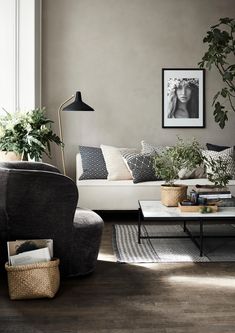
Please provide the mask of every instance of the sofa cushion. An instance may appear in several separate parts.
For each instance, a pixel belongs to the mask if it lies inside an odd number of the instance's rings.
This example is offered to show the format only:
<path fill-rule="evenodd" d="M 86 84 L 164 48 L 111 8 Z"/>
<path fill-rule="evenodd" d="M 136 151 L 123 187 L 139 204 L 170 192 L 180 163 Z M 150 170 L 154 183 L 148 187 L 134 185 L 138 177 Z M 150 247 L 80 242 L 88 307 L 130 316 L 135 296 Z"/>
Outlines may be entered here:
<path fill-rule="evenodd" d="M 83 173 L 81 175 L 79 179 L 81 180 L 90 179 L 107 179 L 108 173 L 107 171 L 105 162 L 101 149 L 97 147 L 80 146 L 79 148 L 80 152 L 80 157 L 81 155 Z"/>
<path fill-rule="evenodd" d="M 220 158 L 228 163 L 227 166 L 228 173 L 230 174 L 232 179 L 234 179 L 235 177 L 235 169 L 234 152 L 234 148 L 232 147 L 219 152 L 218 152 L 210 150 L 202 150 L 202 155 L 208 159 L 217 160 Z M 212 173 L 213 173 L 211 167 L 207 165 L 206 168 L 206 170 L 207 174 Z"/>
<path fill-rule="evenodd" d="M 126 165 L 123 160 L 122 155 L 122 153 L 127 152 L 132 152 L 136 151 L 136 149 L 124 148 L 118 148 L 113 146 L 101 145 L 101 149 L 103 153 L 104 158 L 108 173 L 108 180 L 127 180 L 132 179 L 132 176 Z"/>
<path fill-rule="evenodd" d="M 208 150 L 210 150 L 218 152 L 222 151 L 231 147 L 227 146 L 223 146 L 214 144 L 206 143 L 206 146 Z"/>
<path fill-rule="evenodd" d="M 159 180 L 159 179 L 155 174 L 155 172 L 153 168 L 153 155 L 149 154 L 134 153 L 130 153 L 126 152 L 127 153 L 122 153 L 122 155 L 126 162 L 131 172 L 133 178 L 133 182 L 136 183 L 150 181 Z"/>
<path fill-rule="evenodd" d="M 146 142 L 145 140 L 142 140 L 141 143 L 142 148 L 141 151 L 142 154 L 159 154 L 163 152 L 166 148 L 165 146 L 158 145 L 154 145 Z"/>

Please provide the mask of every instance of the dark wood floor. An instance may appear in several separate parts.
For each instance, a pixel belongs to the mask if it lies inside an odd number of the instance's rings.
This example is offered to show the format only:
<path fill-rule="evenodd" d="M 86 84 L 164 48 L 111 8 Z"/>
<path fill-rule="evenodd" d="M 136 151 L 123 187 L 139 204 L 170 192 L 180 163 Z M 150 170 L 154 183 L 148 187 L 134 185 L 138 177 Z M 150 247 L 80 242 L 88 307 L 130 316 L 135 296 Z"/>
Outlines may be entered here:
<path fill-rule="evenodd" d="M 69 333 L 165 333 L 181 333 L 185 332 L 194 333 L 218 333 L 235 332 L 235 263 L 157 264 L 134 265 L 126 264 L 117 264 L 113 255 L 111 242 L 112 222 L 129 222 L 134 220 L 123 216 L 115 219 L 105 216 L 105 226 L 98 264 L 95 273 L 85 278 L 75 278 L 62 281 L 60 291 L 54 300 L 9 301 L 6 281 L 0 278 L 0 332 L 19 333 L 40 333 L 44 332 Z"/>

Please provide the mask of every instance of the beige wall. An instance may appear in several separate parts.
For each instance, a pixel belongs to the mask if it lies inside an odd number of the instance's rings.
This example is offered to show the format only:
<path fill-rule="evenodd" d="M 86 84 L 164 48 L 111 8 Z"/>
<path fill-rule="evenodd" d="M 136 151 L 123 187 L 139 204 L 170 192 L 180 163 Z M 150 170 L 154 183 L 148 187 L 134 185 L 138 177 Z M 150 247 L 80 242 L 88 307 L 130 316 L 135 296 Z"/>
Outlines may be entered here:
<path fill-rule="evenodd" d="M 235 145 L 235 116 L 222 131 L 213 120 L 211 104 L 212 98 L 221 85 L 219 76 L 214 72 L 206 72 L 206 129 L 162 129 L 161 124 L 162 105 L 161 68 L 187 67 L 191 68 L 196 67 L 205 50 L 202 40 L 210 25 L 215 24 L 220 17 L 235 17 L 235 0 L 43 0 L 42 45 L 43 52 L 42 63 L 43 72 L 42 91 L 42 104 L 47 107 L 49 117 L 55 121 L 54 128 L 57 132 L 57 109 L 60 104 L 77 90 L 81 90 L 85 102 L 95 108 L 95 112 L 73 112 L 63 113 L 65 150 L 68 175 L 75 177 L 75 157 L 79 145 L 94 145 L 107 144 L 119 146 L 138 147 L 142 139 L 155 143 L 171 144 L 175 141 L 176 135 L 186 138 L 195 137 L 202 143 L 208 142 Z M 59 148 L 54 148 L 52 162 L 61 167 Z"/>

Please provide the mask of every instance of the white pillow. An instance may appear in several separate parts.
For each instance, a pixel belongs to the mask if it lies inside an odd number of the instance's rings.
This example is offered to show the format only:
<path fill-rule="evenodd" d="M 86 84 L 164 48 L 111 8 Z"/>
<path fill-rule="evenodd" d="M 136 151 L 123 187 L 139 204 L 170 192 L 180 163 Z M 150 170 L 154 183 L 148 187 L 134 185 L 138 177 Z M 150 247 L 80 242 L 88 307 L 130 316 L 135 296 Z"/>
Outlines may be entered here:
<path fill-rule="evenodd" d="M 168 148 L 166 146 L 154 145 L 149 143 L 144 140 L 142 140 L 141 143 L 142 148 L 141 153 L 144 154 L 160 154 Z"/>
<path fill-rule="evenodd" d="M 124 161 L 121 152 L 128 152 L 128 151 L 132 152 L 136 151 L 136 149 L 124 148 L 119 148 L 111 146 L 104 145 L 100 145 L 104 158 L 106 166 L 108 172 L 108 176 L 107 179 L 110 180 L 128 180 L 133 179 L 133 178 Z"/>

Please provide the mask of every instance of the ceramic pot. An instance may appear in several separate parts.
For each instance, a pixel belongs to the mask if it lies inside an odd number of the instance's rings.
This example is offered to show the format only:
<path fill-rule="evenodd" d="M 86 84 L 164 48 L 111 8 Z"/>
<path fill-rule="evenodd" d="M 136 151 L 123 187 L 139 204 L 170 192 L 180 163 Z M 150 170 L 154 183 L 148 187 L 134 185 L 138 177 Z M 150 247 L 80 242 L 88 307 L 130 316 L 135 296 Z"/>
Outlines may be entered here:
<path fill-rule="evenodd" d="M 18 153 L 12 152 L 0 151 L 0 161 L 3 162 L 20 161 L 21 161 L 21 155 L 17 154 Z"/>

